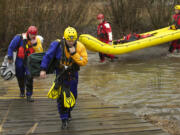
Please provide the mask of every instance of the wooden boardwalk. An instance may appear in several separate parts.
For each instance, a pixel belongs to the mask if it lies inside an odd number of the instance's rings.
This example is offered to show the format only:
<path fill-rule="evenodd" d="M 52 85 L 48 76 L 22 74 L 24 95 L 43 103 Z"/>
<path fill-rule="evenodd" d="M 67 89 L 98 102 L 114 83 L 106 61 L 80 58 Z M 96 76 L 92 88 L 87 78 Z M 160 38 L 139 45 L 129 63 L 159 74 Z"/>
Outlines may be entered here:
<path fill-rule="evenodd" d="M 38 84 L 35 84 L 35 90 L 34 94 L 35 102 L 33 103 L 27 103 L 25 98 L 19 98 L 19 92 L 18 87 L 15 80 L 4 82 L 0 79 L 0 135 L 169 135 L 165 132 L 159 128 L 138 117 L 131 113 L 127 112 L 120 112 L 120 107 L 113 105 L 105 104 L 96 97 L 90 94 L 84 92 L 80 92 L 76 107 L 73 111 L 72 116 L 72 120 L 70 123 L 69 129 L 61 130 L 61 123 L 57 109 L 56 101 L 48 99 L 46 96 L 48 89 L 44 86 L 47 85 L 50 87 L 51 82 L 46 80 L 47 83 L 44 85 L 43 81 Z"/>

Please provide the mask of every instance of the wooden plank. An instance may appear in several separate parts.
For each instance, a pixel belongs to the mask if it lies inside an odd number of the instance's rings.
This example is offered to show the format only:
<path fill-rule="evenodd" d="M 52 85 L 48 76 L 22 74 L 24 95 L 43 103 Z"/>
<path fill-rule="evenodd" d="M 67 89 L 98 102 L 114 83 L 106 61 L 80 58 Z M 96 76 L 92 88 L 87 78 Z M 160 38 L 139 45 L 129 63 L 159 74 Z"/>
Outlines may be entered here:
<path fill-rule="evenodd" d="M 151 130 L 147 131 L 144 131 L 146 132 L 142 131 L 126 132 L 122 132 L 106 133 L 95 133 L 90 135 L 167 135 L 168 135 L 167 133 L 163 132 L 160 130 Z M 59 132 L 43 133 L 35 133 L 32 135 L 55 135 L 59 134 L 66 135 L 73 135 L 71 134 L 76 135 L 89 135 L 89 134 L 86 133 L 88 132 L 75 132 L 71 133 L 67 131 L 63 131 L 65 132 Z"/>
<path fill-rule="evenodd" d="M 94 96 L 86 93 L 80 93 L 78 99 L 77 104 L 72 113 L 73 118 L 69 125 L 70 128 L 66 130 L 61 130 L 61 121 L 57 109 L 57 105 L 56 100 L 51 100 L 46 97 L 47 89 L 44 89 L 39 85 L 34 95 L 35 99 L 35 103 L 27 103 L 25 98 L 19 98 L 19 90 L 13 89 L 13 87 L 9 87 L 4 96 L 0 96 L 0 124 L 3 123 L 0 133 L 7 135 L 27 135 L 31 134 L 38 135 L 55 135 L 59 134 L 70 135 L 87 135 L 91 134 L 98 135 L 114 135 L 118 134 L 123 135 L 152 135 L 150 134 L 159 135 L 168 135 L 159 128 L 154 126 L 146 121 L 139 118 L 135 115 L 131 113 L 127 112 L 119 112 L 120 108 L 117 106 L 105 103 L 104 103 Z M 9 108 L 8 116 L 6 115 Z M 11 97 L 12 99 L 7 99 Z M 17 87 L 17 83 L 15 86 Z M 13 98 L 18 98 L 14 99 Z"/>

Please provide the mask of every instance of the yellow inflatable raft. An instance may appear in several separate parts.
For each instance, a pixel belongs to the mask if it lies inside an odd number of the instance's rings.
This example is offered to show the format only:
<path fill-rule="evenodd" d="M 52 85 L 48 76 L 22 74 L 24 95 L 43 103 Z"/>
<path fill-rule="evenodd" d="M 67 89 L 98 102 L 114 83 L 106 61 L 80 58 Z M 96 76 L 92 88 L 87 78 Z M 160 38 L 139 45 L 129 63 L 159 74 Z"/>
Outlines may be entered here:
<path fill-rule="evenodd" d="M 167 28 L 164 28 L 157 30 L 145 33 L 142 34 L 153 34 L 153 36 L 138 40 L 126 43 L 114 45 L 110 45 L 102 42 L 96 38 L 90 35 L 86 34 L 84 34 L 80 35 L 79 39 L 86 47 L 88 49 L 95 52 L 99 52 L 107 54 L 113 54 L 117 55 L 119 54 L 123 54 L 141 49 L 149 47 L 158 45 L 169 42 L 175 40 L 180 39 L 180 30 L 169 30 L 169 27 L 165 27 Z"/>

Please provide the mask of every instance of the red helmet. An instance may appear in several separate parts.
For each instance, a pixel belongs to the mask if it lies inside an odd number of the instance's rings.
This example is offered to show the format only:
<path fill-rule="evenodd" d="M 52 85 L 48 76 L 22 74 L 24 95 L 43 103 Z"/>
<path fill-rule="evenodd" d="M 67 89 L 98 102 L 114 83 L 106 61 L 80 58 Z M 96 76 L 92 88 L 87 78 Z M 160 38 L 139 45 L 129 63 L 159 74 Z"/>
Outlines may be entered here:
<path fill-rule="evenodd" d="M 104 19 L 104 15 L 100 13 L 99 15 L 98 13 L 97 19 Z"/>
<path fill-rule="evenodd" d="M 37 35 L 38 30 L 37 29 L 35 26 L 30 26 L 28 29 L 27 33 L 29 34 L 36 35 Z"/>

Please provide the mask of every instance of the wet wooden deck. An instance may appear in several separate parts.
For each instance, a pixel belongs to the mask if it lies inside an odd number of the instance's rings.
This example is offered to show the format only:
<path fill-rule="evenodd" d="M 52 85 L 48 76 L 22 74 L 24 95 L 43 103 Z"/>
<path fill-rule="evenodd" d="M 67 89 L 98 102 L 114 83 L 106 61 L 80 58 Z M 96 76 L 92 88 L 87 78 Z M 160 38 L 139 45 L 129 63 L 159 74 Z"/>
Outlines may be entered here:
<path fill-rule="evenodd" d="M 70 123 L 69 129 L 61 130 L 61 122 L 57 110 L 56 101 L 51 100 L 47 99 L 46 95 L 48 90 L 47 85 L 50 87 L 51 81 L 45 81 L 48 82 L 44 84 L 43 81 L 35 85 L 35 89 L 34 93 L 35 103 L 27 103 L 25 98 L 19 98 L 19 90 L 15 80 L 7 82 L 0 80 L 0 135 L 63 135 L 91 135 L 89 134 L 98 135 L 169 135 L 165 132 L 159 128 L 138 117 L 131 113 L 127 112 L 122 112 L 118 106 L 103 103 L 100 99 L 92 95 L 85 92 L 80 92 L 77 104 L 72 114 L 72 120 Z"/>

